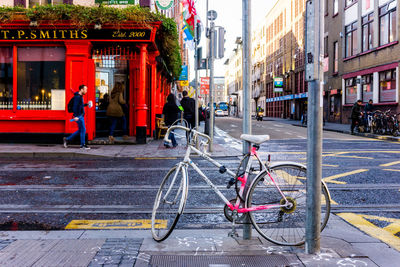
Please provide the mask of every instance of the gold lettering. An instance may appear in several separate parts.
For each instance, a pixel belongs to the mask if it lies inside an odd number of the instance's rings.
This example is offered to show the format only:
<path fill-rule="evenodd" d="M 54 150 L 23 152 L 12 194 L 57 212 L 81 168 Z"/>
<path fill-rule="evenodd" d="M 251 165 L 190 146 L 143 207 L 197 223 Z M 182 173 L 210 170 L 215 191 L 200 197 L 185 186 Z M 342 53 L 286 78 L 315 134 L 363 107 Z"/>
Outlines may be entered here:
<path fill-rule="evenodd" d="M 65 32 L 67 32 L 67 30 L 60 30 L 62 36 L 60 37 L 63 39 L 67 38 L 65 36 Z"/>
<path fill-rule="evenodd" d="M 7 35 L 9 32 L 9 30 L 1 30 L 1 32 L 2 32 L 4 37 L 2 38 L 7 39 L 8 39 Z"/>
<path fill-rule="evenodd" d="M 118 31 L 114 31 L 112 37 L 117 37 Z"/>
<path fill-rule="evenodd" d="M 82 39 L 86 39 L 88 37 L 87 34 L 87 30 L 82 30 L 81 33 L 81 37 Z"/>
<path fill-rule="evenodd" d="M 18 39 L 22 39 L 20 38 L 25 35 L 25 32 L 22 30 L 18 30 Z"/>
<path fill-rule="evenodd" d="M 50 39 L 50 36 L 48 30 L 45 31 L 41 30 L 40 31 L 40 39 Z"/>
<path fill-rule="evenodd" d="M 56 39 L 57 39 L 57 31 L 55 30 L 53 30 L 53 38 Z"/>
<path fill-rule="evenodd" d="M 36 31 L 37 30 L 32 30 L 30 36 L 31 39 L 36 39 L 37 38 Z"/>
<path fill-rule="evenodd" d="M 70 38 L 73 39 L 78 39 L 78 31 L 76 30 L 71 30 L 70 33 Z"/>

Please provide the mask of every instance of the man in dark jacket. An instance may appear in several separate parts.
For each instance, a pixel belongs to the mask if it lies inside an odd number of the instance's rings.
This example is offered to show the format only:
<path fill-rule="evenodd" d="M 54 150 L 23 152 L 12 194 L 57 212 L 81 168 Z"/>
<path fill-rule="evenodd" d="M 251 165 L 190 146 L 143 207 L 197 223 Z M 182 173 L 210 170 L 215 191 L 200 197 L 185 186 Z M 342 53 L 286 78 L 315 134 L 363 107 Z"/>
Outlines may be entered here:
<path fill-rule="evenodd" d="M 195 104 L 195 100 L 189 97 L 187 91 L 183 91 L 182 93 L 183 97 L 181 101 L 180 100 L 181 105 L 184 110 L 184 114 L 183 116 L 185 120 L 189 123 L 191 128 L 194 128 L 195 126 L 195 109 L 196 111 Z"/>
<path fill-rule="evenodd" d="M 73 119 L 72 120 L 76 122 L 78 126 L 78 130 L 72 134 L 68 137 L 64 137 L 64 147 L 67 148 L 68 146 L 68 142 L 73 139 L 77 136 L 80 136 L 80 148 L 83 149 L 91 149 L 85 143 L 85 137 L 86 131 L 84 117 L 85 114 L 84 109 L 85 106 L 88 106 L 88 104 L 84 104 L 83 97 L 87 92 L 87 86 L 85 85 L 80 85 L 79 87 L 79 91 L 74 94 L 73 101 Z"/>
<path fill-rule="evenodd" d="M 351 134 L 354 134 L 354 129 L 357 124 L 359 125 L 361 121 L 360 120 L 361 114 L 362 116 L 361 107 L 362 102 L 361 100 L 357 100 L 357 101 L 353 106 L 351 112 L 351 117 L 352 121 L 351 126 Z"/>

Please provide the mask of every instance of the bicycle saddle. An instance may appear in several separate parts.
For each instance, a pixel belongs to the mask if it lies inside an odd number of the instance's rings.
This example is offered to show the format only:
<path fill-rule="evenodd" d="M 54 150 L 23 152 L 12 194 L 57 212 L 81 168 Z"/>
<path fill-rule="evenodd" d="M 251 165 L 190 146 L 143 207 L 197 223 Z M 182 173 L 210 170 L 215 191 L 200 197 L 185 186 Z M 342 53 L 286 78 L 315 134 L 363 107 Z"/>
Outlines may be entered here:
<path fill-rule="evenodd" d="M 258 135 L 242 134 L 240 137 L 241 140 L 247 141 L 254 144 L 260 144 L 270 140 L 270 136 L 268 135 Z"/>

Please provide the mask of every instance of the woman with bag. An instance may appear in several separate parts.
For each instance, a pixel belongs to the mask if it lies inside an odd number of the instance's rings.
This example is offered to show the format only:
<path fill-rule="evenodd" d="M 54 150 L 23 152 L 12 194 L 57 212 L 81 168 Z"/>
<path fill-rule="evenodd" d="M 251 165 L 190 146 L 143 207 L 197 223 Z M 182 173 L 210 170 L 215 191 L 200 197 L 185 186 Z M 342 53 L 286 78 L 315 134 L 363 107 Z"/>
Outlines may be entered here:
<path fill-rule="evenodd" d="M 123 136 L 124 140 L 128 138 L 127 134 L 127 130 L 126 119 L 123 109 L 122 105 L 126 105 L 126 102 L 123 97 L 123 90 L 124 92 L 123 84 L 119 82 L 116 82 L 114 87 L 109 98 L 109 104 L 107 108 L 106 115 L 111 118 L 110 119 L 111 121 L 109 135 L 109 140 L 111 144 L 113 144 L 115 139 L 114 137 L 114 133 L 118 120 L 122 119 Z"/>

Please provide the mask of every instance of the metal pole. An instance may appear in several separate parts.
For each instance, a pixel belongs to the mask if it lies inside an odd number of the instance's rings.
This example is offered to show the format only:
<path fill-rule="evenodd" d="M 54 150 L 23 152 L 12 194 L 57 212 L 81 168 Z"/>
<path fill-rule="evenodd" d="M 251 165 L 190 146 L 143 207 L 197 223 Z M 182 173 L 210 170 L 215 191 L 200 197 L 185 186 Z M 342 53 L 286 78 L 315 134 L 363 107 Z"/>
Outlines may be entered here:
<path fill-rule="evenodd" d="M 194 66 L 195 70 L 195 128 L 198 129 L 199 123 L 198 104 L 198 93 L 199 95 L 198 88 L 198 67 L 197 65 L 198 59 L 197 42 L 198 42 L 197 37 L 197 15 L 195 15 L 194 18 L 194 33 L 195 49 L 195 53 L 194 58 L 195 56 L 195 62 Z M 196 147 L 198 147 L 198 142 L 196 142 Z"/>
<path fill-rule="evenodd" d="M 209 65 L 209 59 L 207 55 L 206 57 L 206 77 L 209 77 L 209 71 L 208 73 Z M 206 5 L 206 14 L 208 14 L 209 9 L 209 0 L 207 0 Z M 208 29 L 208 23 L 209 25 L 208 15 L 206 17 L 206 32 Z M 207 105 L 207 102 L 206 100 L 207 98 L 210 103 L 210 99 L 208 96 L 208 99 L 206 94 L 205 97 L 205 103 L 203 103 Z M 206 121 L 205 123 L 207 123 Z M 209 50 L 209 47 L 208 48 Z"/>
<path fill-rule="evenodd" d="M 307 207 L 306 220 L 306 236 L 305 251 L 309 254 L 314 254 L 320 252 L 321 204 L 321 188 L 322 166 L 322 104 L 323 106 L 321 85 L 323 79 L 321 61 L 321 56 L 323 41 L 321 41 L 321 36 L 323 39 L 323 19 L 321 10 L 323 9 L 323 0 L 314 0 L 314 6 L 311 1 L 307 2 L 307 8 L 314 8 L 314 14 L 309 9 L 306 13 L 307 15 L 314 16 L 315 20 L 314 32 L 314 36 L 310 35 L 307 39 L 307 45 L 314 46 L 315 53 L 313 62 L 315 70 L 315 79 L 309 81 L 308 100 L 308 123 L 307 164 L 307 196 L 306 203 Z"/>
<path fill-rule="evenodd" d="M 250 79 L 251 55 L 251 0 L 242 0 L 242 19 L 243 23 L 242 27 L 243 45 L 243 98 L 243 134 L 251 134 L 252 131 L 251 126 L 250 99 L 251 82 Z M 246 214 L 243 230 L 243 239 L 247 240 L 251 239 L 252 234 L 250 220 L 247 213 Z M 250 152 L 250 143 L 243 141 L 243 154 Z"/>
<path fill-rule="evenodd" d="M 210 28 L 210 79 L 209 86 L 210 106 L 210 111 L 209 130 L 209 134 L 211 141 L 210 140 L 209 151 L 212 152 L 213 150 L 214 128 L 214 107 L 213 103 L 214 103 L 213 93 L 214 85 L 214 42 L 216 41 L 214 38 L 214 30 L 215 25 L 214 21 L 211 21 Z"/>

